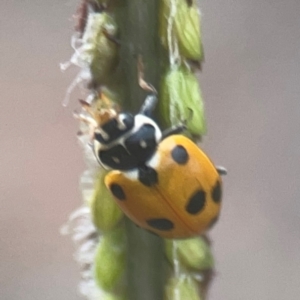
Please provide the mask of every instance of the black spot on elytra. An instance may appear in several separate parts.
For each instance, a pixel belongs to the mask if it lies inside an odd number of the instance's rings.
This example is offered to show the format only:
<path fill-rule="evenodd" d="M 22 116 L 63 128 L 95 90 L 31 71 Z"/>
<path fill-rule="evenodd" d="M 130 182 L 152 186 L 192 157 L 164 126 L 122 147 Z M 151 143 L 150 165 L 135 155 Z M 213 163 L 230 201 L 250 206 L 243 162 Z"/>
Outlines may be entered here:
<path fill-rule="evenodd" d="M 155 169 L 152 168 L 148 166 L 143 166 L 138 169 L 138 178 L 140 182 L 147 186 L 152 186 L 158 183 L 158 175 Z"/>
<path fill-rule="evenodd" d="M 153 218 L 155 219 L 151 219 L 147 220 L 147 224 L 153 228 L 158 230 L 167 231 L 171 230 L 175 227 L 174 226 L 173 222 L 167 219 L 163 218 Z"/>
<path fill-rule="evenodd" d="M 171 153 L 173 159 L 176 163 L 181 164 L 186 164 L 189 158 L 189 156 L 186 150 L 183 146 L 179 145 L 175 146 L 177 147 L 174 147 Z"/>
<path fill-rule="evenodd" d="M 126 199 L 126 195 L 125 195 L 124 191 L 120 185 L 114 183 L 110 185 L 110 189 L 113 195 L 119 200 L 124 200 Z"/>
<path fill-rule="evenodd" d="M 221 202 L 222 194 L 222 190 L 220 181 L 218 180 L 212 190 L 212 198 L 214 202 L 218 204 L 219 203 Z"/>
<path fill-rule="evenodd" d="M 204 208 L 206 200 L 206 193 L 202 190 L 198 190 L 190 197 L 186 206 L 186 211 L 190 214 L 194 215 L 200 212 Z"/>

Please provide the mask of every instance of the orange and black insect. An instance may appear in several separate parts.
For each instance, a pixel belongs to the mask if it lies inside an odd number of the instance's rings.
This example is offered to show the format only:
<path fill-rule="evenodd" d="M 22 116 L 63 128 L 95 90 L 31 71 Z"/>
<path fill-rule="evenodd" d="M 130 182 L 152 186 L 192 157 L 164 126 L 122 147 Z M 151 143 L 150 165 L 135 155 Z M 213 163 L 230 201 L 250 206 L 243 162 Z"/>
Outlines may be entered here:
<path fill-rule="evenodd" d="M 157 124 L 151 117 L 153 111 L 157 101 L 156 95 L 149 95 L 139 113 L 135 115 L 124 112 L 118 112 L 102 114 L 106 118 L 96 121 L 93 132 L 93 149 L 99 163 L 105 168 L 111 170 L 105 177 L 105 185 L 110 190 L 116 201 L 126 215 L 139 226 L 165 238 L 185 238 L 202 234 L 214 224 L 219 216 L 222 197 L 222 181 L 220 175 L 225 170 L 216 168 L 204 152 L 191 140 L 181 134 L 185 129 L 184 124 L 174 127 L 162 132 Z"/>

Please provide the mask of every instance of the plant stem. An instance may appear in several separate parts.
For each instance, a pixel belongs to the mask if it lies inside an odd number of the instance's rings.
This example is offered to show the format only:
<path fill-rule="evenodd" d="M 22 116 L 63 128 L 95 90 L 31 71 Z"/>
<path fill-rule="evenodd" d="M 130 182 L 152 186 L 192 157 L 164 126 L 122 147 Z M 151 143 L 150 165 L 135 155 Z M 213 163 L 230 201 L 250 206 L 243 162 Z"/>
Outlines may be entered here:
<path fill-rule="evenodd" d="M 164 278 L 164 270 L 163 266 L 164 262 L 164 254 L 163 241 L 162 239 L 151 234 L 142 229 L 137 228 L 128 218 L 126 221 L 126 228 L 128 244 L 128 272 L 127 276 L 129 300 L 160 300 L 163 298 Z"/>
<path fill-rule="evenodd" d="M 150 83 L 158 90 L 160 79 L 160 46 L 158 31 L 158 21 L 159 0 L 153 0 L 149 1 L 141 0 L 120 0 L 119 9 L 116 9 L 121 39 L 120 55 L 121 59 L 120 64 L 124 74 L 124 80 L 126 81 L 127 97 L 126 102 L 124 102 L 124 106 L 129 109 L 133 110 L 133 112 L 137 112 L 145 98 L 146 92 L 139 87 L 137 77 L 137 56 L 141 54 L 145 69 L 145 80 Z"/>
<path fill-rule="evenodd" d="M 121 39 L 120 54 L 121 61 L 120 62 L 126 86 L 126 97 L 124 103 L 124 108 L 128 109 L 134 113 L 138 111 L 146 96 L 146 92 L 139 87 L 137 77 L 137 58 L 140 54 L 144 63 L 145 73 L 145 80 L 157 88 L 159 87 L 160 77 L 160 46 L 158 34 L 158 14 L 159 0 L 153 0 L 149 1 L 141 0 L 122 0 L 118 5 L 116 12 L 116 19 L 119 24 L 120 35 Z M 164 275 L 163 269 L 164 255 L 163 241 L 162 239 L 136 227 L 128 218 L 126 221 L 126 229 L 128 241 L 128 273 L 127 277 L 129 298 L 131 300 L 161 300 L 163 297 Z"/>

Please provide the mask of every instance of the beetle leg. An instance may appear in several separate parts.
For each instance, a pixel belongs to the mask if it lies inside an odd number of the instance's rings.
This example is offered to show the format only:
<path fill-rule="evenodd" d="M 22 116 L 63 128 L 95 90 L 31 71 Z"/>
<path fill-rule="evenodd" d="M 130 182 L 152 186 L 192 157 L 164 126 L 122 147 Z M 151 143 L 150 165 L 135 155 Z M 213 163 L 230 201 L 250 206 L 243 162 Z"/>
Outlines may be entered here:
<path fill-rule="evenodd" d="M 148 95 L 145 100 L 140 110 L 140 114 L 147 115 L 145 116 L 151 117 L 153 110 L 154 110 L 158 100 L 156 95 Z"/>
<path fill-rule="evenodd" d="M 162 140 L 172 135 L 182 133 L 185 129 L 186 131 L 186 125 L 182 124 L 180 125 L 179 125 L 169 128 L 164 131 L 163 130 L 162 136 Z"/>
<path fill-rule="evenodd" d="M 227 175 L 227 171 L 225 167 L 221 166 L 216 166 L 216 169 L 220 176 L 221 175 L 222 176 L 223 175 Z"/>

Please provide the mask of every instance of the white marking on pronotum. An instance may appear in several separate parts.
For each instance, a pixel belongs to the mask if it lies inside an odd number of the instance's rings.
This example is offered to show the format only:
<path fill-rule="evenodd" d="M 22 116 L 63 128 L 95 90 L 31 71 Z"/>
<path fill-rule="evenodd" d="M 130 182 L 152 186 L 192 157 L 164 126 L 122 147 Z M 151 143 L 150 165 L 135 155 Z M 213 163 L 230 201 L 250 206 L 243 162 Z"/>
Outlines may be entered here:
<path fill-rule="evenodd" d="M 124 176 L 129 179 L 133 181 L 138 180 L 138 169 L 134 169 L 132 170 L 124 172 L 123 170 L 123 172 Z"/>
<path fill-rule="evenodd" d="M 156 152 L 147 163 L 148 166 L 154 169 L 158 169 L 157 168 L 159 165 L 160 161 L 160 157 L 158 153 L 159 152 Z"/>
<path fill-rule="evenodd" d="M 116 120 L 118 124 L 118 129 L 123 130 L 127 129 L 126 128 L 126 124 L 124 122 L 124 116 L 120 115 L 116 118 Z"/>
<path fill-rule="evenodd" d="M 114 162 L 119 164 L 120 163 L 120 159 L 116 157 L 112 157 L 112 159 Z"/>
<path fill-rule="evenodd" d="M 144 125 L 148 124 L 153 126 L 155 130 L 155 138 L 157 143 L 159 142 L 162 136 L 161 130 L 160 129 L 156 123 L 150 118 L 146 116 L 141 114 L 137 114 L 135 117 L 135 124 L 134 128 L 133 133 L 137 131 Z"/>
<path fill-rule="evenodd" d="M 109 134 L 105 133 L 107 132 L 105 131 L 100 127 L 98 127 L 95 131 L 95 133 L 97 133 L 101 134 L 104 140 L 108 140 L 109 138 Z"/>
<path fill-rule="evenodd" d="M 147 146 L 147 144 L 145 140 L 141 140 L 140 143 L 140 145 L 142 148 L 146 148 Z"/>

